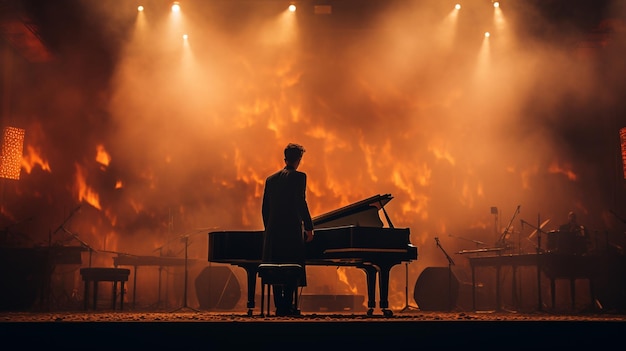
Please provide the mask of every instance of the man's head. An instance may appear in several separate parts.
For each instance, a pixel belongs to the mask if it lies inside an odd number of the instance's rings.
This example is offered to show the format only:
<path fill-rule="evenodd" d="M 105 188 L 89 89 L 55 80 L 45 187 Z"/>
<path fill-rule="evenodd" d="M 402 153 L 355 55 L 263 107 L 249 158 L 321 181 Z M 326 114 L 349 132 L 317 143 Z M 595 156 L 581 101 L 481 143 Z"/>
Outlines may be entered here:
<path fill-rule="evenodd" d="M 302 157 L 305 150 L 301 145 L 293 143 L 289 143 L 285 148 L 284 150 L 285 162 L 290 165 L 297 166 Z"/>
<path fill-rule="evenodd" d="M 572 211 L 571 210 L 568 214 L 568 218 L 570 222 L 575 223 L 577 218 L 576 213 Z"/>

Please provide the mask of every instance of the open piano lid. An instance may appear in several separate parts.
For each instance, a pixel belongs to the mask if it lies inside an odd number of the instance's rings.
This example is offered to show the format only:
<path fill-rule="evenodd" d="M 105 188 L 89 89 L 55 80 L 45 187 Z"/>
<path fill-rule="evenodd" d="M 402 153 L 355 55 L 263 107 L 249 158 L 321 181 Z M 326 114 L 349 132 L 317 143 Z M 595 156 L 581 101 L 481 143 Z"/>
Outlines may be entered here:
<path fill-rule="evenodd" d="M 313 218 L 313 223 L 315 228 L 324 228 L 351 225 L 375 227 L 383 227 L 383 223 L 380 218 L 378 211 L 382 209 L 389 227 L 393 229 L 393 226 L 384 208 L 384 207 L 393 197 L 389 194 L 381 195 L 379 194 L 321 215 Z"/>

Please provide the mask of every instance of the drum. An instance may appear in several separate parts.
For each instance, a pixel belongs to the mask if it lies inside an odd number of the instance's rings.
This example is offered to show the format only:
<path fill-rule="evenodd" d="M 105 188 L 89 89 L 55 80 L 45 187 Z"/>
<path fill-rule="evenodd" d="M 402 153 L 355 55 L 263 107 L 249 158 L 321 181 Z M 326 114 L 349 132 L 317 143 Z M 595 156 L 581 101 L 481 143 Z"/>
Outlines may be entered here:
<path fill-rule="evenodd" d="M 557 230 L 552 230 L 547 233 L 547 240 L 546 251 L 549 252 L 556 252 L 558 247 L 557 243 L 558 239 L 558 235 L 561 233 Z"/>

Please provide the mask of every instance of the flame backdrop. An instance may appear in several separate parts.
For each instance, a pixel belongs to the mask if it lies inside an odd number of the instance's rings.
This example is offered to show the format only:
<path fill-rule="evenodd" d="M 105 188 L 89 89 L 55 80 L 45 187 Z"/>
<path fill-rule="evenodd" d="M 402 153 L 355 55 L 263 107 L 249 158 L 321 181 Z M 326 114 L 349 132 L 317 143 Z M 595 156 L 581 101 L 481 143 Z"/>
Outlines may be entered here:
<path fill-rule="evenodd" d="M 313 217 L 376 194 L 391 193 L 395 199 L 385 206 L 395 226 L 411 228 L 411 242 L 419 248 L 419 259 L 409 265 L 409 289 L 424 268 L 449 264 L 433 239 L 437 236 L 448 253 L 493 244 L 506 229 L 515 245 L 525 252 L 533 250 L 532 229 L 521 224 L 551 221 L 544 229 L 555 229 L 572 209 L 595 235 L 608 234 L 611 241 L 623 246 L 626 209 L 619 132 L 625 125 L 624 7 L 620 1 L 501 1 L 498 9 L 488 0 L 459 1 L 461 10 L 454 9 L 455 2 L 436 0 L 355 1 L 209 0 L 181 1 L 181 13 L 170 13 L 171 1 L 143 0 L 144 11 L 137 12 L 137 1 L 62 1 L 21 1 L 53 58 L 44 62 L 29 62 L 3 41 L 2 125 L 25 129 L 21 178 L 2 180 L 1 225 L 16 239 L 28 245 L 73 244 L 76 237 L 98 250 L 92 258 L 97 264 L 112 265 L 109 251 L 146 255 L 182 255 L 181 236 L 190 235 L 189 257 L 198 261 L 193 267 L 207 266 L 207 232 L 215 230 L 261 230 L 262 223 L 260 207 L 265 177 L 283 166 L 282 150 L 288 142 L 298 142 L 307 149 L 300 169 L 308 174 L 308 201 Z M 305 293 L 365 293 L 364 273 L 352 268 L 314 267 Z M 391 271 L 390 306 L 398 309 L 405 303 L 405 272 L 401 264 Z M 467 263 L 462 255 L 452 255 L 459 267 Z M 290 2 L 298 6 L 296 13 L 286 10 Z"/>

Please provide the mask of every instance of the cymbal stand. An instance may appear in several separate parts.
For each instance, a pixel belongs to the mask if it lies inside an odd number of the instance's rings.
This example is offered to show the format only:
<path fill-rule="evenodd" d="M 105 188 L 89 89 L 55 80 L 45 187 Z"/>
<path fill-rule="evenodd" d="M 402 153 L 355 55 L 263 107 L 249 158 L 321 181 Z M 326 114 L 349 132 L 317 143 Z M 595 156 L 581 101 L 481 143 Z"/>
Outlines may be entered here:
<path fill-rule="evenodd" d="M 515 218 L 518 213 L 519 215 L 521 205 L 518 205 L 509 222 L 507 226 L 500 237 L 497 242 L 500 246 L 501 244 L 503 248 L 506 248 L 506 244 L 507 236 L 510 234 L 509 231 L 511 227 L 512 223 Z"/>
<path fill-rule="evenodd" d="M 436 242 L 438 248 L 439 247 L 446 257 L 448 261 L 448 268 L 449 272 L 448 283 L 448 294 L 449 300 L 448 311 L 451 311 L 453 306 L 452 289 L 452 270 L 451 266 L 455 264 L 453 260 L 447 253 L 443 248 L 440 243 L 438 237 L 434 237 Z"/>
<path fill-rule="evenodd" d="M 405 262 L 405 305 L 400 311 L 400 312 L 404 312 L 412 310 L 419 310 L 419 308 L 418 307 L 409 305 L 409 301 L 408 292 L 409 288 L 408 287 L 408 262 Z"/>
<path fill-rule="evenodd" d="M 183 240 L 185 244 L 184 253 L 185 251 L 184 263 L 185 261 L 184 274 L 184 280 L 183 305 L 177 309 L 172 311 L 172 312 L 176 312 L 184 309 L 188 309 L 194 311 L 194 312 L 198 312 L 199 311 L 195 309 L 188 306 L 187 304 L 188 276 L 188 247 L 189 235 L 184 235 Z"/>

